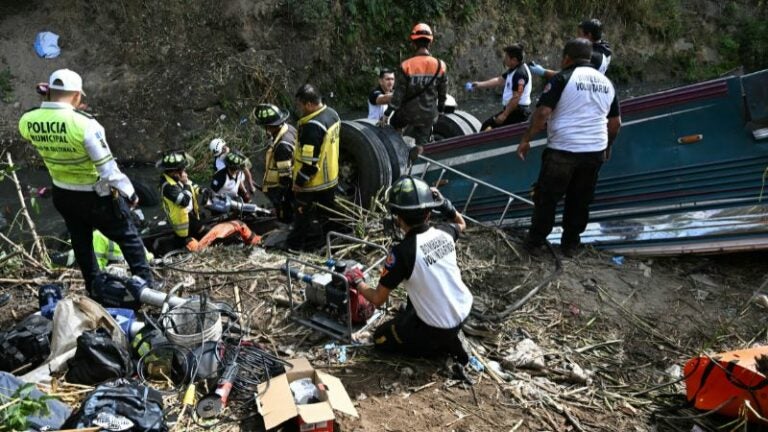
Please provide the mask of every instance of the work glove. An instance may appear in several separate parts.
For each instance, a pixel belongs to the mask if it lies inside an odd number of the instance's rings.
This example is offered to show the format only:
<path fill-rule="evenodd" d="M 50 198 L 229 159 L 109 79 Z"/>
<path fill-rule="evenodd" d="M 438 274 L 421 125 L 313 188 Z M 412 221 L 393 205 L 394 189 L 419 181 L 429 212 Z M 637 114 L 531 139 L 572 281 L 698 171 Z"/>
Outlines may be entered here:
<path fill-rule="evenodd" d="M 350 287 L 351 288 L 357 288 L 360 283 L 364 282 L 365 276 L 362 271 L 358 268 L 351 268 L 344 273 Z"/>
<path fill-rule="evenodd" d="M 431 188 L 435 201 L 439 201 L 442 200 L 442 204 L 438 207 L 435 210 L 452 220 L 456 217 L 457 211 L 456 209 L 449 199 L 445 198 L 436 188 Z"/>
<path fill-rule="evenodd" d="M 532 74 L 539 76 L 544 76 L 546 69 L 542 66 L 534 62 L 530 62 L 528 65 L 530 70 Z"/>
<path fill-rule="evenodd" d="M 467 92 L 471 92 L 473 91 L 475 86 L 474 85 L 472 82 L 466 82 L 464 86 L 464 87 Z"/>

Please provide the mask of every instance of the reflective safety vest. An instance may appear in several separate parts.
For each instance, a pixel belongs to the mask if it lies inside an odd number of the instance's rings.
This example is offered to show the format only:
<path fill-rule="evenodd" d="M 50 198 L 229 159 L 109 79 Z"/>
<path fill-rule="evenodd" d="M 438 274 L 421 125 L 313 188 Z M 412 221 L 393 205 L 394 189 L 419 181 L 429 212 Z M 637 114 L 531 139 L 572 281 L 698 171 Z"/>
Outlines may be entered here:
<path fill-rule="evenodd" d="M 165 212 L 169 220 L 176 235 L 180 237 L 185 238 L 189 236 L 189 223 L 190 217 L 186 207 L 183 207 L 167 198 L 162 192 L 166 186 L 175 186 L 179 183 L 165 174 L 163 174 L 165 181 L 161 186 L 160 191 Z M 192 185 L 192 210 L 197 218 L 199 216 L 198 195 L 199 189 L 196 185 Z"/>
<path fill-rule="evenodd" d="M 93 249 L 96 256 L 98 265 L 100 269 L 104 269 L 109 262 L 124 262 L 123 254 L 119 246 L 113 241 L 108 238 L 98 230 L 93 230 Z M 154 258 L 154 255 L 145 249 L 145 256 L 148 261 Z"/>
<path fill-rule="evenodd" d="M 333 110 L 324 105 L 321 109 L 300 119 L 298 123 L 299 132 L 294 153 L 293 177 L 295 181 L 302 166 L 309 164 L 317 166 L 318 172 L 299 188 L 301 192 L 308 192 L 325 190 L 336 186 L 338 182 L 338 172 L 340 121 L 338 116 Z M 320 127 L 325 133 L 317 159 L 314 155 L 315 145 L 300 142 L 301 129 L 311 124 Z"/>
<path fill-rule="evenodd" d="M 280 130 L 274 139 L 272 144 L 267 148 L 265 160 L 265 172 L 262 189 L 265 192 L 274 187 L 280 186 L 279 180 L 281 176 L 291 176 L 292 172 L 292 162 L 290 159 L 285 161 L 276 161 L 274 158 L 274 151 L 276 146 L 280 144 L 283 138 L 289 130 L 289 125 L 283 124 Z M 295 147 L 294 143 L 284 142 L 290 146 L 292 153 Z M 294 140 L 297 138 L 294 135 Z"/>
<path fill-rule="evenodd" d="M 19 122 L 19 129 L 22 137 L 32 143 L 41 156 L 55 184 L 64 188 L 68 185 L 78 187 L 93 185 L 98 181 L 99 177 L 96 166 L 109 162 L 114 159 L 111 154 L 96 162 L 91 160 L 84 146 L 84 138 L 87 127 L 92 118 L 89 114 L 74 109 L 47 107 L 30 110 L 22 116 Z"/>
<path fill-rule="evenodd" d="M 99 268 L 101 269 L 105 268 L 109 261 L 122 261 L 124 260 L 122 252 L 119 246 L 114 242 L 105 236 L 100 231 L 96 230 L 93 233 L 93 249 L 96 256 Z"/>

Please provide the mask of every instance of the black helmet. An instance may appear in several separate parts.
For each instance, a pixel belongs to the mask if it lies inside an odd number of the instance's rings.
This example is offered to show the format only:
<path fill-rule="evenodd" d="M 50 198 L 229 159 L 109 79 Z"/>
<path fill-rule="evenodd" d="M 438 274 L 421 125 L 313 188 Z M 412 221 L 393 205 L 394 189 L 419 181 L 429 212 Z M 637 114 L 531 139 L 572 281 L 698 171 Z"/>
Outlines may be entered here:
<path fill-rule="evenodd" d="M 404 176 L 399 179 L 387 190 L 386 197 L 386 204 L 388 209 L 394 214 L 402 217 L 410 225 L 423 222 L 426 218 L 428 211 L 440 207 L 443 203 L 442 199 L 436 199 L 435 196 L 427 183 L 419 178 L 411 176 Z"/>
<path fill-rule="evenodd" d="M 156 166 L 164 171 L 174 171 L 183 169 L 187 168 L 190 164 L 190 158 L 185 152 L 181 151 L 170 151 L 165 153 L 164 153 L 163 157 L 156 163 Z"/>
<path fill-rule="evenodd" d="M 247 162 L 247 158 L 241 153 L 237 151 L 230 151 L 226 156 L 224 161 L 226 168 L 232 168 L 241 169 L 245 168 Z"/>
<path fill-rule="evenodd" d="M 289 113 L 272 104 L 260 104 L 256 107 L 255 112 L 256 120 L 257 124 L 264 126 L 278 126 L 285 122 L 289 116 Z"/>

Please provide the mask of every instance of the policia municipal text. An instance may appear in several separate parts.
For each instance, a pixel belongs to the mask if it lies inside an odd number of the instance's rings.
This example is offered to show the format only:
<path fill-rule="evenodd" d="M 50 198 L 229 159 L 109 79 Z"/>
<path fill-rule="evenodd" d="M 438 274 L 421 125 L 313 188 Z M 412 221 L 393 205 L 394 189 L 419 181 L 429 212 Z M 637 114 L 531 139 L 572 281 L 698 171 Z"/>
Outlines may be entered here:
<path fill-rule="evenodd" d="M 50 75 L 47 99 L 40 107 L 29 111 L 22 116 L 19 122 L 20 135 L 32 143 L 41 156 L 51 176 L 53 184 L 53 204 L 63 217 L 71 238 L 72 248 L 86 284 L 86 289 L 91 290 L 91 283 L 100 270 L 93 248 L 93 230 L 97 229 L 119 245 L 133 275 L 141 277 L 151 283 L 152 278 L 141 239 L 130 215 L 130 208 L 138 205 L 138 198 L 130 181 L 119 169 L 111 153 L 106 140 L 104 128 L 88 114 L 75 109 L 80 104 L 82 96 L 82 78 L 76 73 L 67 69 L 60 69 Z"/>

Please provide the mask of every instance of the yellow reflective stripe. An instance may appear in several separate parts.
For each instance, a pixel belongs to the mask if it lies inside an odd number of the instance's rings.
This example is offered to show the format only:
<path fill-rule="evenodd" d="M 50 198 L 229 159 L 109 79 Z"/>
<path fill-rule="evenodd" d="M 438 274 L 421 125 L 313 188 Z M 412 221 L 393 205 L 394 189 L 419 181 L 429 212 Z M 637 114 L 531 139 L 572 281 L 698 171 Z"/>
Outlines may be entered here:
<path fill-rule="evenodd" d="M 314 146 L 306 144 L 302 146 L 301 156 L 300 158 L 301 162 L 310 164 L 320 159 L 318 158 L 314 158 Z"/>
<path fill-rule="evenodd" d="M 114 159 L 112 155 L 110 154 L 99 160 L 94 162 L 94 165 L 99 166 L 111 161 L 112 160 Z"/>
<path fill-rule="evenodd" d="M 79 164 L 88 161 L 90 158 L 87 156 L 75 159 L 59 158 L 52 157 L 48 156 L 43 156 L 44 161 L 55 163 L 53 164 L 70 165 Z"/>
<path fill-rule="evenodd" d="M 318 191 L 327 189 L 335 186 L 339 183 L 337 179 L 327 183 L 314 186 L 310 187 L 299 187 L 300 191 L 308 192 L 309 191 Z"/>

